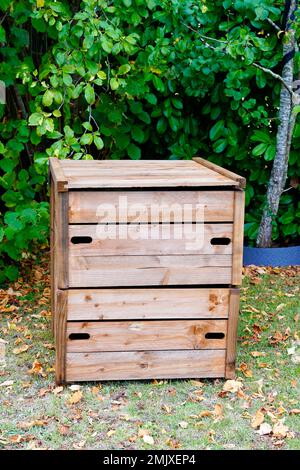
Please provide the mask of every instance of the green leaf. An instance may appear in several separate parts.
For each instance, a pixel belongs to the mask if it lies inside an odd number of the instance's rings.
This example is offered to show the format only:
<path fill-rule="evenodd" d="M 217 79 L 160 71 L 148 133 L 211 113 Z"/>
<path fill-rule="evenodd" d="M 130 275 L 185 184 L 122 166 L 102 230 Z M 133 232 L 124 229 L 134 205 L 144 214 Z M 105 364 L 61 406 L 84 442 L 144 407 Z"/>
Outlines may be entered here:
<path fill-rule="evenodd" d="M 88 104 L 92 105 L 95 101 L 95 95 L 94 88 L 90 85 L 92 84 L 87 84 L 87 85 L 84 92 L 85 98 Z"/>
<path fill-rule="evenodd" d="M 124 64 L 120 66 L 117 73 L 118 75 L 122 75 L 126 74 L 130 71 L 131 67 L 129 64 Z"/>
<path fill-rule="evenodd" d="M 183 105 L 182 101 L 178 98 L 173 98 L 171 99 L 173 106 L 177 109 L 183 109 Z"/>
<path fill-rule="evenodd" d="M 110 81 L 110 86 L 112 90 L 117 90 L 119 87 L 119 80 L 116 78 L 111 78 Z"/>
<path fill-rule="evenodd" d="M 165 132 L 167 128 L 167 122 L 165 118 L 160 118 L 157 122 L 156 128 L 158 133 L 161 134 L 165 133 Z"/>
<path fill-rule="evenodd" d="M 43 105 L 49 107 L 51 106 L 53 102 L 54 96 L 53 92 L 50 90 L 46 90 L 46 91 L 43 96 L 42 101 Z"/>
<path fill-rule="evenodd" d="M 141 158 L 141 152 L 140 148 L 133 144 L 130 144 L 127 148 L 127 152 L 129 157 L 132 159 L 136 160 Z"/>
<path fill-rule="evenodd" d="M 0 25 L 0 42 L 6 42 L 6 33 L 4 28 L 2 28 L 4 27 Z"/>
<path fill-rule="evenodd" d="M 80 142 L 84 145 L 90 145 L 92 143 L 93 139 L 93 134 L 89 133 L 88 133 L 81 135 Z"/>
<path fill-rule="evenodd" d="M 210 129 L 209 136 L 212 141 L 216 140 L 223 135 L 225 129 L 224 126 L 224 121 L 222 120 L 218 121 L 217 121 L 215 125 Z"/>
<path fill-rule="evenodd" d="M 267 149 L 264 154 L 264 158 L 266 161 L 270 161 L 274 159 L 276 154 L 276 146 L 274 145 L 269 145 Z"/>
<path fill-rule="evenodd" d="M 94 136 L 94 142 L 98 150 L 99 150 L 103 149 L 104 145 L 104 143 L 101 137 L 97 136 Z"/>
<path fill-rule="evenodd" d="M 30 115 L 29 120 L 29 126 L 37 126 L 42 124 L 44 118 L 43 114 L 39 113 L 34 113 Z"/>
<path fill-rule="evenodd" d="M 268 148 L 268 144 L 262 143 L 258 145 L 252 150 L 252 154 L 255 156 L 258 156 L 263 154 L 267 149 Z"/>
<path fill-rule="evenodd" d="M 220 139 L 213 143 L 213 148 L 216 153 L 220 153 L 223 152 L 227 145 L 227 140 L 223 139 Z"/>
<path fill-rule="evenodd" d="M 133 139 L 139 143 L 143 143 L 144 141 L 144 133 L 142 129 L 136 126 L 134 126 L 131 131 L 131 136 L 132 134 Z"/>

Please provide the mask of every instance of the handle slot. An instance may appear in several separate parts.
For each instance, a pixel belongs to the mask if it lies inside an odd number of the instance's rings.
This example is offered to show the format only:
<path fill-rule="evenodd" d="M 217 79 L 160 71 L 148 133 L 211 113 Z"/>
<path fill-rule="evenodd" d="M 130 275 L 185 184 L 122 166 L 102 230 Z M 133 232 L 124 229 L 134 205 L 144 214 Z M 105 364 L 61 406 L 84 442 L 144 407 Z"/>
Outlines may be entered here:
<path fill-rule="evenodd" d="M 88 236 L 73 236 L 71 239 L 71 243 L 76 244 L 88 244 L 92 242 L 92 237 Z"/>
<path fill-rule="evenodd" d="M 231 239 L 227 237 L 215 237 L 210 240 L 211 245 L 229 245 L 231 243 Z"/>
<path fill-rule="evenodd" d="M 69 335 L 69 339 L 73 341 L 74 340 L 86 340 L 90 339 L 90 334 L 86 333 L 72 333 L 70 334 Z"/>
<path fill-rule="evenodd" d="M 225 334 L 221 332 L 209 332 L 205 334 L 205 338 L 208 339 L 223 339 L 225 336 Z"/>

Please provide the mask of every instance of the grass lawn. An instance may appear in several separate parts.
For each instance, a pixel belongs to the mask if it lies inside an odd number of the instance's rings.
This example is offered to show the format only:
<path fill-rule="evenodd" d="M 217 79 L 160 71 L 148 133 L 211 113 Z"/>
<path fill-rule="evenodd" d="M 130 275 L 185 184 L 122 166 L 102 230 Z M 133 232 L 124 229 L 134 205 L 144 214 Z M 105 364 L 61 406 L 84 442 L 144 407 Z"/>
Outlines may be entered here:
<path fill-rule="evenodd" d="M 179 380 L 89 383 L 74 386 L 56 387 L 54 383 L 54 352 L 50 326 L 48 265 L 46 257 L 34 266 L 25 264 L 23 277 L 0 294 L 0 449 L 247 449 L 300 449 L 300 269 L 286 269 L 246 268 L 242 292 L 236 381 L 214 380 Z"/>

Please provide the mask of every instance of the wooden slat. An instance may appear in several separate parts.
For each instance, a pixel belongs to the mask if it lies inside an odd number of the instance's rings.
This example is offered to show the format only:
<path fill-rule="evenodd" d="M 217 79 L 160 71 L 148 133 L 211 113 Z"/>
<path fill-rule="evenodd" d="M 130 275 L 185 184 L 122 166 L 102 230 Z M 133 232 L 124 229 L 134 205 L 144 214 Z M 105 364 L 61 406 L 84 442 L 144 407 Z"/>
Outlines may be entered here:
<path fill-rule="evenodd" d="M 232 260 L 231 255 L 187 255 L 185 256 L 123 256 L 119 257 L 113 256 L 93 256 L 87 257 L 74 256 L 70 257 L 69 268 L 69 287 L 141 286 L 170 285 L 231 284 L 231 276 L 232 272 L 231 265 Z"/>
<path fill-rule="evenodd" d="M 225 376 L 227 379 L 231 379 L 235 378 L 236 349 L 237 337 L 238 319 L 239 313 L 239 309 L 240 289 L 231 289 L 230 297 L 229 312 L 228 324 L 227 337 L 226 362 Z"/>
<path fill-rule="evenodd" d="M 186 210 L 182 209 L 182 220 L 187 222 L 204 221 L 201 217 L 202 213 L 197 206 L 204 207 L 203 213 L 205 222 L 229 222 L 233 221 L 233 205 L 234 191 L 159 191 L 140 191 L 112 191 L 108 192 L 98 191 L 70 191 L 69 196 L 69 223 L 99 223 L 100 221 L 111 222 L 162 222 L 166 216 L 166 208 L 173 206 L 172 208 L 192 206 L 190 213 Z M 115 208 L 115 212 L 105 214 L 100 211 L 103 206 Z M 170 212 L 170 222 L 174 222 L 174 212 Z M 158 208 L 154 211 L 153 206 Z M 101 217 L 105 217 L 104 221 Z"/>
<path fill-rule="evenodd" d="M 200 349 L 225 349 L 226 346 L 227 320 L 210 320 L 180 320 L 172 321 L 168 320 L 160 321 L 125 321 L 95 322 L 67 322 L 67 352 L 89 352 L 155 350 L 177 350 Z M 206 338 L 206 334 L 214 334 L 225 335 L 221 338 Z M 76 339 L 75 335 L 81 335 L 83 334 L 89 335 L 89 338 Z"/>
<path fill-rule="evenodd" d="M 73 289 L 68 291 L 68 320 L 86 321 L 91 320 L 144 319 L 160 319 L 167 318 L 171 319 L 180 318 L 228 318 L 229 289 L 205 288 L 155 288 L 139 289 L 129 288 L 127 289 Z"/>
<path fill-rule="evenodd" d="M 55 243 L 54 220 L 55 216 L 54 212 L 55 206 L 55 190 L 53 178 L 50 173 L 50 274 L 51 296 L 51 324 L 52 334 L 55 335 L 55 320 L 56 302 L 57 280 L 54 267 L 55 265 L 54 261 L 55 255 L 54 249 Z"/>
<path fill-rule="evenodd" d="M 244 191 L 236 191 L 235 194 L 234 213 L 233 236 L 233 255 L 232 270 L 233 268 L 232 277 L 232 285 L 240 285 L 242 281 L 243 252 L 244 225 L 244 214 L 245 196 Z"/>
<path fill-rule="evenodd" d="M 68 191 L 68 183 L 67 178 L 64 172 L 63 167 L 60 160 L 58 158 L 54 157 L 50 157 L 49 159 L 49 163 L 51 175 L 53 179 L 55 187 L 58 192 L 63 192 Z"/>
<path fill-rule="evenodd" d="M 156 255 L 185 255 L 196 254 L 219 255 L 217 254 L 230 255 L 232 252 L 232 224 L 157 224 L 132 224 L 126 225 L 69 225 L 69 251 L 70 257 L 83 256 L 99 256 Z M 215 238 L 220 239 L 225 238 L 229 239 L 229 245 L 215 244 L 210 243 Z M 93 240 L 88 243 L 78 243 L 77 237 L 89 237 Z M 74 243 L 71 241 L 74 237 Z"/>
<path fill-rule="evenodd" d="M 55 205 L 54 230 L 55 234 L 54 239 L 54 249 L 53 247 L 54 255 L 55 273 L 57 285 L 58 288 L 68 288 L 68 253 L 69 249 L 68 230 L 68 192 L 57 192 L 55 199 Z"/>
<path fill-rule="evenodd" d="M 80 353 L 67 353 L 67 363 L 66 376 L 68 382 L 77 381 L 108 380 L 127 380 L 161 378 L 189 378 L 210 377 L 212 378 L 224 376 L 225 366 L 225 350 L 195 350 L 193 351 L 164 351 L 120 352 Z"/>
<path fill-rule="evenodd" d="M 193 160 L 204 167 L 208 168 L 221 175 L 232 180 L 233 181 L 233 185 L 237 186 L 241 188 L 245 188 L 246 186 L 246 179 L 216 164 L 204 159 L 200 157 L 194 157 Z"/>
<path fill-rule="evenodd" d="M 68 303 L 67 291 L 57 290 L 57 302 L 56 307 L 55 328 L 56 352 L 55 371 L 56 384 L 62 384 L 65 382 L 66 362 L 66 331 L 67 309 L 67 301 Z"/>

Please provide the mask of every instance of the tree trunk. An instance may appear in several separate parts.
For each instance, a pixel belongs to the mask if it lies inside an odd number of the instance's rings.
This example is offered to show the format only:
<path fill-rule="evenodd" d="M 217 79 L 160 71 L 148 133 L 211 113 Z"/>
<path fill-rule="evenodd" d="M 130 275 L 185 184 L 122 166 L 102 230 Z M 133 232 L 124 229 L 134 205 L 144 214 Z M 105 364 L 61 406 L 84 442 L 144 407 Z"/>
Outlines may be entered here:
<path fill-rule="evenodd" d="M 270 247 L 272 242 L 272 221 L 277 214 L 281 195 L 285 186 L 287 176 L 289 152 L 290 152 L 291 140 L 295 123 L 295 117 L 293 113 L 293 107 L 292 98 L 290 92 L 282 85 L 280 97 L 279 112 L 278 114 L 279 122 L 276 139 L 276 152 L 267 191 L 267 200 L 262 217 L 256 242 L 258 247 Z M 293 58 L 295 50 L 295 32 L 293 28 L 294 14 L 297 7 L 297 0 L 291 0 L 287 16 L 287 22 L 286 31 L 283 40 L 283 59 L 284 63 L 282 73 L 282 77 L 287 84 L 292 87 L 294 76 L 294 62 Z"/>

